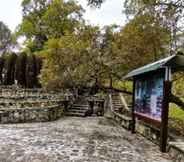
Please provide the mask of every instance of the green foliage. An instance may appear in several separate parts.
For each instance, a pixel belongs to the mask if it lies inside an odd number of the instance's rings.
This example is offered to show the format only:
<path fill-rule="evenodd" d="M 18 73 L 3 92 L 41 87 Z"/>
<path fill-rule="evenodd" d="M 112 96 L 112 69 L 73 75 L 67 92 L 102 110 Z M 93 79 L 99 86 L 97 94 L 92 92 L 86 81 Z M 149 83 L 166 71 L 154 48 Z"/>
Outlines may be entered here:
<path fill-rule="evenodd" d="M 117 67 L 116 61 L 120 58 L 116 57 L 116 45 L 112 42 L 115 38 L 112 29 L 107 29 L 105 34 L 101 34 L 97 27 L 85 26 L 81 26 L 80 30 L 74 34 L 70 34 L 65 36 L 63 36 L 59 39 L 50 39 L 45 47 L 45 50 L 41 52 L 46 56 L 40 76 L 42 85 L 46 87 L 50 87 L 54 83 L 60 87 L 70 86 L 72 85 L 75 87 L 89 87 L 101 84 L 103 84 L 105 80 L 113 77 L 116 72 L 115 69 Z"/>
<path fill-rule="evenodd" d="M 26 69 L 27 57 L 26 53 L 22 52 L 24 53 L 22 53 L 19 55 L 18 55 L 15 66 L 15 79 L 16 79 L 18 84 L 24 86 L 22 87 L 26 87 Z"/>
<path fill-rule="evenodd" d="M 35 55 L 31 54 L 32 55 L 27 56 L 26 73 L 26 85 L 28 88 L 32 88 L 36 87 L 37 83 L 37 77 L 36 73 L 37 75 L 36 63 L 36 59 Z"/>
<path fill-rule="evenodd" d="M 118 32 L 115 32 L 116 26 L 106 27 L 103 33 L 100 32 L 98 28 L 87 26 L 83 26 L 75 33 L 69 34 L 57 39 L 49 39 L 44 49 L 41 53 L 46 56 L 40 76 L 42 85 L 47 87 L 54 84 L 62 88 L 66 83 L 75 86 L 91 86 L 103 84 L 108 80 L 115 81 L 120 80 L 127 71 L 155 60 L 159 59 L 166 51 L 165 47 L 168 43 L 168 31 L 160 26 L 158 22 L 152 17 L 148 15 L 136 17 Z"/>
<path fill-rule="evenodd" d="M 170 19 L 173 15 L 175 17 L 177 14 L 177 18 L 181 18 L 182 17 L 184 13 L 183 11 L 184 3 L 183 5 L 183 0 L 177 0 L 179 1 L 171 0 L 166 1 L 164 0 L 125 0 L 124 5 L 124 10 L 127 15 L 134 15 L 146 13 L 149 13 L 156 16 L 157 18 L 161 18 L 163 22 L 164 21 L 169 21 L 166 19 Z M 163 19 L 166 18 L 165 20 Z"/>
<path fill-rule="evenodd" d="M 15 64 L 17 57 L 17 55 L 13 53 L 14 54 L 9 54 L 6 58 L 4 68 L 4 75 L 5 73 L 4 80 L 4 84 L 6 85 L 10 85 L 14 84 L 14 76 L 15 68 Z"/>
<path fill-rule="evenodd" d="M 42 67 L 43 61 L 41 57 L 37 56 L 36 57 L 36 85 L 37 87 L 41 87 L 41 82 L 40 84 L 38 76 L 40 75 Z"/>
<path fill-rule="evenodd" d="M 39 58 L 41 57 L 30 54 L 29 56 L 24 52 L 21 53 L 17 55 L 13 53 L 11 54 L 4 54 L 4 55 L 0 57 L 0 81 L 2 85 L 11 85 L 15 83 L 16 83 L 20 86 L 27 88 L 39 87 L 41 86 L 39 82 L 37 77 L 40 73 L 40 71 L 42 64 L 42 58 Z"/>
<path fill-rule="evenodd" d="M 78 36 L 72 35 L 67 35 L 69 36 L 64 36 L 60 39 L 52 39 L 47 42 L 46 50 L 43 52 L 47 54 L 47 57 L 43 65 L 41 76 L 41 84 L 47 87 L 50 85 L 50 81 L 52 84 L 54 83 L 60 87 L 63 87 L 65 82 L 72 82 L 73 84 L 77 84 L 77 78 L 81 78 L 82 74 L 82 70 L 81 72 L 80 69 L 85 71 L 88 68 L 81 68 L 86 65 L 81 61 L 83 61 L 81 57 L 81 51 L 87 48 L 87 42 L 82 42 L 84 41 L 80 40 Z M 75 75 L 77 77 L 74 83 L 73 79 Z"/>
<path fill-rule="evenodd" d="M 7 52 L 9 49 L 12 43 L 12 37 L 10 29 L 1 21 L 0 22 L 0 52 L 1 54 Z"/>
<path fill-rule="evenodd" d="M 27 40 L 26 41 L 28 46 L 27 46 L 30 50 L 32 52 L 39 51 L 43 49 L 44 44 L 48 39 L 53 38 L 59 38 L 64 35 L 68 33 L 74 32 L 76 28 L 80 25 L 80 23 L 82 20 L 81 16 L 83 11 L 82 7 L 78 5 L 73 1 L 71 0 L 67 1 L 61 0 L 54 0 L 50 1 L 44 0 L 24 0 L 23 2 L 22 0 L 23 14 L 23 18 L 22 22 L 19 26 L 18 28 L 17 35 L 22 35 L 26 36 Z"/>
<path fill-rule="evenodd" d="M 170 104 L 169 111 L 169 128 L 174 131 L 175 134 L 176 132 L 180 134 L 180 135 L 184 135 L 184 111 L 179 108 L 174 104 Z M 184 102 L 184 99 L 183 100 Z"/>
<path fill-rule="evenodd" d="M 5 61 L 3 57 L 0 57 L 0 81 L 1 85 L 3 82 L 2 75 L 4 64 Z"/>
<path fill-rule="evenodd" d="M 177 105 L 173 104 L 170 104 L 169 113 L 169 117 L 174 118 L 179 120 L 183 120 L 184 122 L 184 111 L 178 108 Z"/>
<path fill-rule="evenodd" d="M 184 26 L 180 24 L 183 20 L 184 14 L 184 5 L 183 0 L 157 0 L 126 0 L 124 4 L 125 12 L 127 15 L 128 16 L 143 15 L 148 14 L 154 17 L 160 24 L 161 25 L 169 30 L 170 30 L 170 52 L 171 54 L 176 53 L 177 48 L 178 50 L 178 45 L 177 43 L 178 39 L 177 35 L 183 32 Z"/>
<path fill-rule="evenodd" d="M 175 94 L 175 95 L 180 97 L 184 97 L 184 91 L 183 93 L 184 86 L 183 82 L 184 84 L 184 73 L 182 72 L 178 73 L 175 73 L 173 76 L 173 82 L 172 86 L 173 94 Z"/>
<path fill-rule="evenodd" d="M 134 90 L 132 90 L 133 86 L 133 82 L 131 81 L 116 81 L 115 83 L 114 81 L 113 87 L 117 89 L 124 90 L 131 92 Z"/>
<path fill-rule="evenodd" d="M 109 26 L 100 31 L 98 27 L 93 27 L 89 25 L 86 25 L 82 18 L 83 8 L 74 1 L 55 0 L 51 1 L 43 0 L 22 0 L 23 14 L 23 20 L 19 27 L 18 35 L 25 35 L 26 37 L 25 45 L 29 52 L 33 54 L 38 54 L 44 58 L 42 69 L 41 66 L 42 63 L 37 60 L 35 65 L 27 65 L 26 69 L 27 73 L 31 72 L 34 76 L 38 75 L 40 70 L 41 69 L 40 80 L 42 85 L 45 87 L 77 87 L 96 86 L 103 84 L 110 83 L 109 86 L 111 86 L 113 82 L 119 81 L 126 72 L 135 68 L 163 57 L 163 54 L 167 53 L 167 49 L 169 42 L 169 37 L 170 31 L 167 30 L 154 15 L 147 12 L 143 14 L 135 14 L 136 16 L 128 23 L 118 31 L 116 25 Z M 88 4 L 96 5 L 100 4 L 104 1 L 96 1 L 90 0 Z M 134 9 L 137 2 L 128 4 Z M 39 82 L 35 81 L 31 81 L 34 83 Z"/>
<path fill-rule="evenodd" d="M 124 58 L 124 65 L 126 65 L 126 69 L 130 70 L 146 64 L 152 62 L 153 62 L 164 56 L 167 52 L 168 54 L 167 49 L 169 42 L 169 33 L 166 29 L 159 25 L 159 23 L 153 16 L 147 15 L 140 15 L 142 16 L 137 16 L 128 23 L 122 29 L 119 38 L 116 39 L 120 49 L 121 49 L 122 55 L 123 60 Z"/>

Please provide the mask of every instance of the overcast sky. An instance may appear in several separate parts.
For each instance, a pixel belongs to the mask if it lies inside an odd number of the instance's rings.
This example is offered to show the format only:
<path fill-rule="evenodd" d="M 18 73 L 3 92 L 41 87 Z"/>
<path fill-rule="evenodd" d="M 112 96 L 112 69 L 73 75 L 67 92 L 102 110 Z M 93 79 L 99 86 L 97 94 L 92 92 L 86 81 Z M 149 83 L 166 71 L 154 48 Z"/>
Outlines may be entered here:
<path fill-rule="evenodd" d="M 87 6 L 87 4 L 86 0 L 78 0 L 79 4 L 81 4 L 86 11 L 85 15 L 84 13 L 84 17 L 87 21 L 88 19 L 90 23 L 96 25 L 100 25 L 102 28 L 104 25 L 108 25 L 116 23 L 117 25 L 121 25 L 125 24 L 125 17 L 122 13 L 123 4 L 123 0 L 108 0 L 104 3 L 100 9 L 93 9 Z M 2 21 L 7 25 L 8 25 L 11 30 L 14 31 L 16 27 L 21 21 L 21 1 L 23 0 L 1 0 L 0 11 L 0 21 Z"/>

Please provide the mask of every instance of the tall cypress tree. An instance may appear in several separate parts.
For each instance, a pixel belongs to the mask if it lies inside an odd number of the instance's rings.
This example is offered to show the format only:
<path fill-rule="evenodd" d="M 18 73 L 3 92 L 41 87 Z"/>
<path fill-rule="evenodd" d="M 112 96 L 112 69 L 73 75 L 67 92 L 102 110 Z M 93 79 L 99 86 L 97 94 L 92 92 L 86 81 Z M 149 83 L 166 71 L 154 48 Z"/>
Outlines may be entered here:
<path fill-rule="evenodd" d="M 38 79 L 38 77 L 40 73 L 42 66 L 42 58 L 38 57 L 36 57 L 36 85 L 39 87 L 41 87 L 41 85 Z"/>
<path fill-rule="evenodd" d="M 15 66 L 15 78 L 17 81 L 17 83 L 23 87 L 26 87 L 26 69 L 27 57 L 26 52 L 25 54 L 24 52 L 20 54 L 17 58 Z"/>
<path fill-rule="evenodd" d="M 27 88 L 32 88 L 36 87 L 36 81 L 37 83 L 36 79 L 37 75 L 36 70 L 36 59 L 35 55 L 32 54 L 27 57 L 26 73 L 26 84 Z"/>
<path fill-rule="evenodd" d="M 0 57 L 0 84 L 3 84 L 2 71 L 3 73 L 4 61 L 5 61 L 3 57 Z"/>
<path fill-rule="evenodd" d="M 17 57 L 18 56 L 14 53 L 10 54 L 7 58 L 6 56 L 5 64 L 4 68 L 6 69 L 4 70 L 5 74 L 4 84 L 6 85 L 10 85 L 14 84 L 15 78 L 14 79 L 15 68 L 15 64 Z"/>

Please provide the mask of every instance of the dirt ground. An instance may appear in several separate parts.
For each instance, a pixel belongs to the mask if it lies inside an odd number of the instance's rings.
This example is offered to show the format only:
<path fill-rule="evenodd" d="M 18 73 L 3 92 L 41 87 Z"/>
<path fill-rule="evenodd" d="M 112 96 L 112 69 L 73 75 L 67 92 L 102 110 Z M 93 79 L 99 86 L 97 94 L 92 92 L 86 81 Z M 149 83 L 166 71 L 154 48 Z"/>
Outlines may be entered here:
<path fill-rule="evenodd" d="M 101 118 L 95 117 L 84 118 L 70 117 L 65 117 L 57 121 L 48 123 L 15 124 L 11 125 L 0 125 L 0 162 L 167 162 L 171 161 L 168 155 L 160 153 L 158 147 L 149 141 L 138 135 L 133 135 L 117 125 L 113 122 L 102 117 Z"/>

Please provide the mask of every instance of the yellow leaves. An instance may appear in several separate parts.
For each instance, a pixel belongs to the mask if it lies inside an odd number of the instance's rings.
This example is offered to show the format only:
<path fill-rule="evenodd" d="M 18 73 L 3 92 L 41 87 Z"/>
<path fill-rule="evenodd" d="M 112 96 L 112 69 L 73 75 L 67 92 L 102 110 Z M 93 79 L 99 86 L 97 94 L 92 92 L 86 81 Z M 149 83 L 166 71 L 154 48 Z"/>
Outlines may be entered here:
<path fill-rule="evenodd" d="M 168 38 L 169 33 L 154 19 L 154 17 L 147 14 L 144 15 L 138 16 L 137 16 L 128 23 L 120 32 L 119 38 L 117 43 L 120 44 L 119 47 L 121 49 L 122 53 L 122 57 L 126 60 L 125 63 L 129 66 L 129 70 L 143 65 L 149 62 L 155 61 L 161 57 L 161 55 L 167 52 Z"/>
<path fill-rule="evenodd" d="M 89 42 L 86 42 L 81 39 L 78 35 L 74 34 L 70 34 L 62 37 L 59 39 L 50 39 L 46 44 L 44 52 L 47 53 L 47 57 L 44 63 L 44 65 L 41 76 L 40 77 L 43 84 L 43 85 L 47 85 L 50 80 L 56 80 L 64 83 L 66 79 L 66 78 L 75 79 L 76 82 L 82 80 L 85 76 L 87 68 L 85 66 L 85 55 L 84 51 L 89 47 Z"/>

